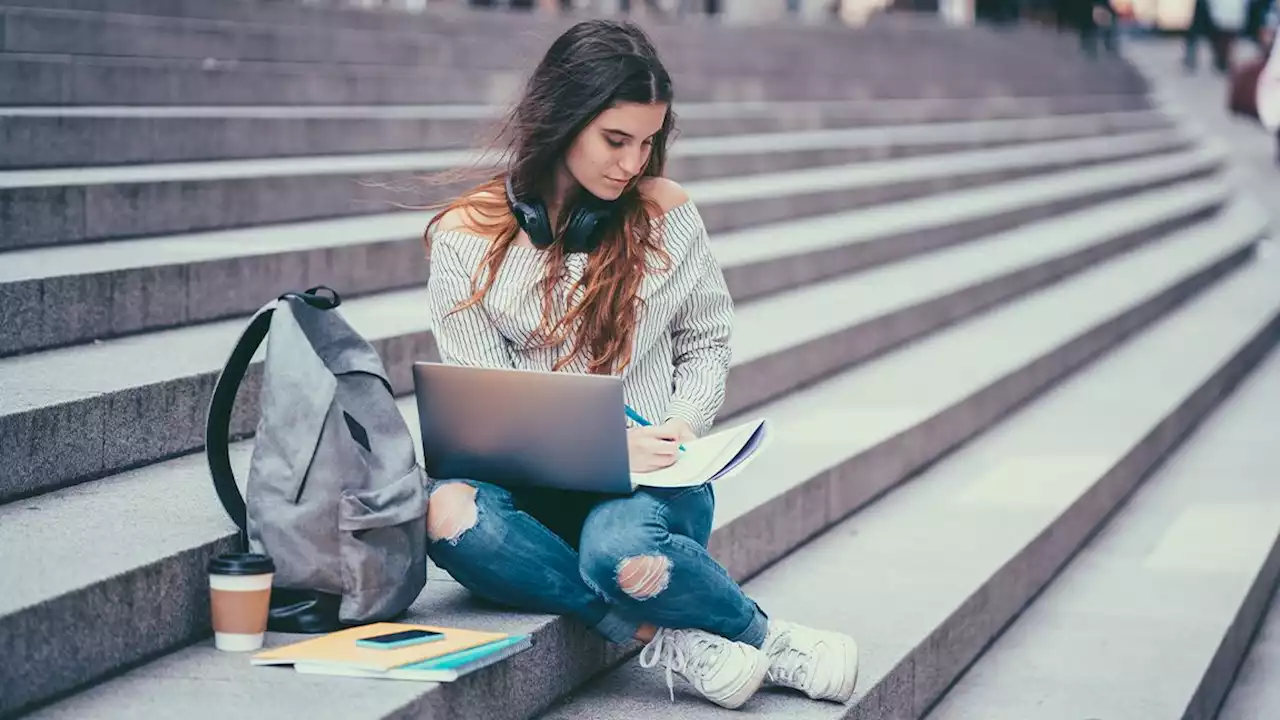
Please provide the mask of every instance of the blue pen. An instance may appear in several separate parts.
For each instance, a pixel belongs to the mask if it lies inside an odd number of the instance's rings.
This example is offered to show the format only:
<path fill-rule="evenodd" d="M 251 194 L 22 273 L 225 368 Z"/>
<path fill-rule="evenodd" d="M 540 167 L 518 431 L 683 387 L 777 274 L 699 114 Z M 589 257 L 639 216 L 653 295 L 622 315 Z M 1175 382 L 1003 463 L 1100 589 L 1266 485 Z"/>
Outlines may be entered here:
<path fill-rule="evenodd" d="M 642 426 L 649 426 L 652 424 L 642 416 L 638 414 L 635 410 L 628 405 L 624 403 L 624 409 L 627 416 L 636 423 Z M 679 447 L 679 451 L 685 451 L 685 448 L 682 443 Z"/>

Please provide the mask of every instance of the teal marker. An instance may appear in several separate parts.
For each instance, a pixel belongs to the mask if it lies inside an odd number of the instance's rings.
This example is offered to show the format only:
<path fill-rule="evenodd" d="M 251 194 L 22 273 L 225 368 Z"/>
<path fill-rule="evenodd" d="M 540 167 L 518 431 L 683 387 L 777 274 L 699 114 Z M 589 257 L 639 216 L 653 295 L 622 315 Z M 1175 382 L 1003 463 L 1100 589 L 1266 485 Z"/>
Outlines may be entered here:
<path fill-rule="evenodd" d="M 649 426 L 652 424 L 628 405 L 624 403 L 624 409 L 628 417 L 633 421 L 642 426 Z M 685 448 L 682 443 L 679 447 L 679 451 L 685 451 Z"/>

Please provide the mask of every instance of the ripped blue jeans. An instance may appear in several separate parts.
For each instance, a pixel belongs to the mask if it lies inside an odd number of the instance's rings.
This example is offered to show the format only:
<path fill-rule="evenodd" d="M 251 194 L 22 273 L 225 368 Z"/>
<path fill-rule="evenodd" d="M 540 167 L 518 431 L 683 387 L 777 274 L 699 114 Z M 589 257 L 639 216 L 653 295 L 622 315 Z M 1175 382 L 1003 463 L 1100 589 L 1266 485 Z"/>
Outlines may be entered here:
<path fill-rule="evenodd" d="M 671 489 L 640 489 L 625 498 L 523 488 L 511 490 L 493 484 L 468 480 L 439 480 L 430 488 L 432 493 L 451 483 L 463 483 L 475 489 L 474 523 L 469 515 L 449 537 L 432 537 L 427 549 L 432 559 L 471 592 L 487 600 L 521 610 L 571 616 L 613 642 L 630 641 L 642 623 L 673 629 L 695 628 L 761 648 L 769 622 L 760 608 L 707 552 L 715 501 L 712 486 Z"/>

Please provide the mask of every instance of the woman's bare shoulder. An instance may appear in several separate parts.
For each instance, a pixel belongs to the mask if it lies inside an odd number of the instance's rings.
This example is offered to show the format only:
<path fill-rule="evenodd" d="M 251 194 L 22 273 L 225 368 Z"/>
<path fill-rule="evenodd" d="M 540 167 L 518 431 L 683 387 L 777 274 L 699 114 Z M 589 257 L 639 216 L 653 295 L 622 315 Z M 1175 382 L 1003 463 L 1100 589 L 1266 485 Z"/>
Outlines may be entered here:
<path fill-rule="evenodd" d="M 648 198 L 656 202 L 665 214 L 689 201 L 689 195 L 680 184 L 673 180 L 663 177 L 648 177 L 641 180 L 639 184 L 640 191 Z"/>

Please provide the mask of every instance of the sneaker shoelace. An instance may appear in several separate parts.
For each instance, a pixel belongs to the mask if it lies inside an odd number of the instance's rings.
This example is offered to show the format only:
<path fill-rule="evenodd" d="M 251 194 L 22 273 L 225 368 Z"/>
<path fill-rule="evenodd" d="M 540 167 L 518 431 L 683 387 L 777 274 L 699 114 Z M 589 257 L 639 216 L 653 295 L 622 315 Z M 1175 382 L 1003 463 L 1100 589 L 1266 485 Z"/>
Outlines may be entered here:
<path fill-rule="evenodd" d="M 719 661 L 724 649 L 724 641 L 708 634 L 691 635 L 678 630 L 662 629 L 657 632 L 654 638 L 641 653 L 639 661 L 641 667 L 650 668 L 661 662 L 666 666 L 665 675 L 671 700 L 674 701 L 674 673 L 702 678 Z"/>
<path fill-rule="evenodd" d="M 793 640 L 799 632 L 794 629 L 787 629 L 779 640 L 785 644 L 776 654 L 772 660 L 768 674 L 769 680 L 776 683 L 796 687 L 803 687 L 810 677 L 814 656 L 798 647 Z"/>

